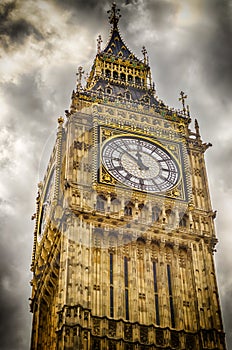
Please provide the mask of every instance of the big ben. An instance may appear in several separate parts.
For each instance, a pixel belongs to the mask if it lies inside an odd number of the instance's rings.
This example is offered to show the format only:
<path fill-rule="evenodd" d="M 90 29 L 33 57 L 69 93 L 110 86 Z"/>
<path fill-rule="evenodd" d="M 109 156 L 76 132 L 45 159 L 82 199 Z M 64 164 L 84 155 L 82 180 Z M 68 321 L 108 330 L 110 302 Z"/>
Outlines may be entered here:
<path fill-rule="evenodd" d="M 151 74 L 147 52 L 144 46 L 141 60 L 134 55 L 122 39 L 118 25 L 121 14 L 114 3 L 108 12 L 111 28 L 109 40 L 104 49 L 100 48 L 103 41 L 98 37 L 97 53 L 85 85 L 82 85 L 83 68 L 79 68 L 77 75 L 77 88 L 73 91 L 70 109 L 65 111 L 65 117 L 58 117 L 57 137 L 44 179 L 38 187 L 36 219 L 31 270 L 33 274 L 32 283 L 31 309 L 33 316 L 31 350 L 106 349 L 112 350 L 173 349 L 194 350 L 203 349 L 226 349 L 218 294 L 213 255 L 217 241 L 214 225 L 215 213 L 212 209 L 207 180 L 204 153 L 210 145 L 202 141 L 197 120 L 193 131 L 190 127 L 191 119 L 185 93 L 180 94 L 181 111 L 170 108 L 157 97 Z"/>

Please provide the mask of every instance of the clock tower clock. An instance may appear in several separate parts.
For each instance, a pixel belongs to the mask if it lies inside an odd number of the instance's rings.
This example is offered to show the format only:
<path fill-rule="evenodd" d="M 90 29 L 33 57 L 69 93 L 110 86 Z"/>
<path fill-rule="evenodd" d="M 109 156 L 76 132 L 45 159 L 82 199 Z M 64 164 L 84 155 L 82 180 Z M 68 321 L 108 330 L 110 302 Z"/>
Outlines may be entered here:
<path fill-rule="evenodd" d="M 146 49 L 142 50 L 144 56 L 142 61 L 132 53 L 122 39 L 118 29 L 119 11 L 114 3 L 109 13 L 111 28 L 109 41 L 102 51 L 99 37 L 96 56 L 85 86 L 82 86 L 83 69 L 79 68 L 77 87 L 73 92 L 71 106 L 59 120 L 56 141 L 43 182 L 39 184 L 31 270 L 33 274 L 32 283 L 31 309 L 33 316 L 31 350 L 94 349 L 124 350 L 161 349 L 226 349 L 220 309 L 213 254 L 217 241 L 213 222 L 215 215 L 211 205 L 204 159 L 204 153 L 210 144 L 203 143 L 199 133 L 199 126 L 195 120 L 195 132 L 190 129 L 190 114 L 184 103 L 185 94 L 181 91 L 182 111 L 171 109 L 157 98 L 148 61 Z"/>

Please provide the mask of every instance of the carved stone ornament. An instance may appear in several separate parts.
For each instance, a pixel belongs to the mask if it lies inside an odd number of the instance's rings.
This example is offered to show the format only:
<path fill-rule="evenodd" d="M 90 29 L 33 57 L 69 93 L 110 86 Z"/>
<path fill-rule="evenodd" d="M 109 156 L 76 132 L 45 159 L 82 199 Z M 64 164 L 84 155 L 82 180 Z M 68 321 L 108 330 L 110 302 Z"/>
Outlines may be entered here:
<path fill-rule="evenodd" d="M 94 334 L 99 335 L 100 335 L 100 320 L 96 319 L 94 319 L 93 322 L 93 330 Z"/>
<path fill-rule="evenodd" d="M 163 330 L 159 329 L 157 329 L 156 332 L 156 341 L 157 345 L 164 345 L 164 335 Z"/>
<path fill-rule="evenodd" d="M 141 326 L 140 329 L 140 341 L 143 343 L 148 343 L 148 328 L 145 326 Z"/>
<path fill-rule="evenodd" d="M 99 339 L 94 338 L 93 341 L 93 345 L 92 349 L 96 350 L 100 350 L 101 348 L 101 344 Z"/>
<path fill-rule="evenodd" d="M 114 321 L 109 321 L 109 330 L 108 332 L 110 337 L 115 337 L 116 335 L 116 322 Z"/>
<path fill-rule="evenodd" d="M 189 334 L 187 334 L 186 337 L 186 350 L 192 350 L 196 349 L 195 344 L 195 339 L 193 335 Z"/>
<path fill-rule="evenodd" d="M 111 350 L 116 350 L 116 342 L 112 341 L 109 341 L 109 344 L 108 349 Z"/>
<path fill-rule="evenodd" d="M 130 324 L 124 324 L 124 336 L 125 340 L 129 340 L 131 341 L 133 340 L 132 331 L 132 325 Z"/>
<path fill-rule="evenodd" d="M 179 334 L 176 332 L 171 332 L 171 347 L 177 349 L 179 349 L 180 344 L 179 339 Z"/>

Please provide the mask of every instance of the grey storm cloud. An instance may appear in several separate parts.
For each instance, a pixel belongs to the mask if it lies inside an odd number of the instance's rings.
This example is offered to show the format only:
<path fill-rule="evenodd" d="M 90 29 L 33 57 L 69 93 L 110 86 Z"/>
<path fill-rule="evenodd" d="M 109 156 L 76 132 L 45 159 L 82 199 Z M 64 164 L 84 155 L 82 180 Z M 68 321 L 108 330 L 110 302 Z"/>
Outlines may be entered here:
<path fill-rule="evenodd" d="M 39 168 L 41 162 L 46 165 L 52 145 L 43 151 L 49 137 L 53 141 L 56 130 L 56 120 L 69 106 L 71 93 L 75 86 L 75 73 L 78 65 L 92 64 L 96 50 L 96 39 L 99 33 L 103 35 L 103 47 L 108 39 L 110 28 L 106 11 L 110 8 L 112 1 L 80 0 L 49 0 L 45 1 L 21 0 L 9 1 L 3 0 L 0 5 L 0 34 L 1 48 L 4 53 L 0 58 L 0 63 L 3 67 L 0 79 L 1 119 L 0 140 L 1 144 L 0 161 L 0 217 L 1 221 L 0 232 L 1 239 L 0 248 L 0 302 L 2 306 L 0 318 L 0 348 L 4 350 L 24 350 L 29 348 L 30 328 L 31 319 L 29 311 L 30 281 L 30 264 L 34 226 L 30 219 L 35 209 L 36 183 L 43 179 L 43 172 Z M 231 295 L 232 291 L 230 247 L 232 243 L 230 231 L 231 224 L 230 220 L 232 205 L 229 199 L 231 195 L 231 134 L 232 48 L 231 44 L 232 30 L 232 8 L 230 0 L 178 0 L 122 0 L 117 2 L 122 14 L 119 25 L 124 41 L 139 58 L 143 44 L 147 49 L 158 96 L 171 106 L 179 109 L 178 94 L 183 89 L 188 95 L 193 118 L 198 118 L 203 138 L 213 143 L 214 147 L 206 152 L 214 204 L 218 210 L 217 229 L 220 242 L 216 256 L 219 274 L 218 274 L 228 345 L 232 346 L 232 326 Z M 188 5 L 186 13 L 182 10 Z M 83 66 L 86 72 L 90 68 Z"/>
<path fill-rule="evenodd" d="M 207 0 L 205 3 L 205 12 L 208 21 L 205 22 L 203 17 L 201 26 L 195 31 L 195 39 L 196 47 L 194 44 L 194 48 L 201 57 L 201 51 L 203 54 L 203 61 L 204 75 L 207 80 L 207 84 L 211 86 L 216 95 L 218 90 L 223 92 L 220 96 L 226 104 L 231 98 L 232 80 L 232 47 L 231 43 L 232 33 L 232 6 L 231 1 L 225 1 Z"/>
<path fill-rule="evenodd" d="M 23 18 L 17 18 L 15 14 L 19 3 L 18 1 L 11 1 L 13 2 L 4 3 L 0 4 L 0 41 L 2 46 L 6 49 L 12 48 L 12 45 L 23 45 L 27 37 L 32 36 L 37 40 L 43 40 L 43 36 L 40 31 L 36 28 L 27 20 Z"/>

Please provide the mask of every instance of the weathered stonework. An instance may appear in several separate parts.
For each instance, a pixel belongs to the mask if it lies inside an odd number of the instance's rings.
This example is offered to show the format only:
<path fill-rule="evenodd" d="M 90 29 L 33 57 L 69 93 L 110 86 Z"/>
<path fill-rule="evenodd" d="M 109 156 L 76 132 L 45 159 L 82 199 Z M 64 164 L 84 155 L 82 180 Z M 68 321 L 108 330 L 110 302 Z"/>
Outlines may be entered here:
<path fill-rule="evenodd" d="M 77 90 L 73 92 L 71 108 L 66 113 L 66 121 L 59 117 L 57 138 L 43 182 L 39 184 L 32 261 L 32 287 L 31 308 L 33 318 L 31 350 L 103 349 L 184 349 L 225 349 L 224 337 L 213 257 L 216 241 L 214 225 L 215 212 L 211 208 L 204 157 L 204 153 L 210 145 L 202 142 L 197 122 L 194 132 L 189 129 L 190 115 L 183 102 L 183 111 L 175 111 L 156 99 L 145 49 L 143 61 L 139 60 L 130 52 L 122 41 L 117 26 L 118 14 L 114 4 L 111 11 L 112 37 L 105 50 L 101 51 L 98 45 L 98 53 L 85 88 L 81 87 L 81 69 Z M 101 153 L 103 141 L 121 135 L 132 135 L 136 138 L 159 144 L 176 159 L 180 172 L 180 181 L 168 191 L 153 193 L 134 189 L 115 179 L 102 164 Z"/>

